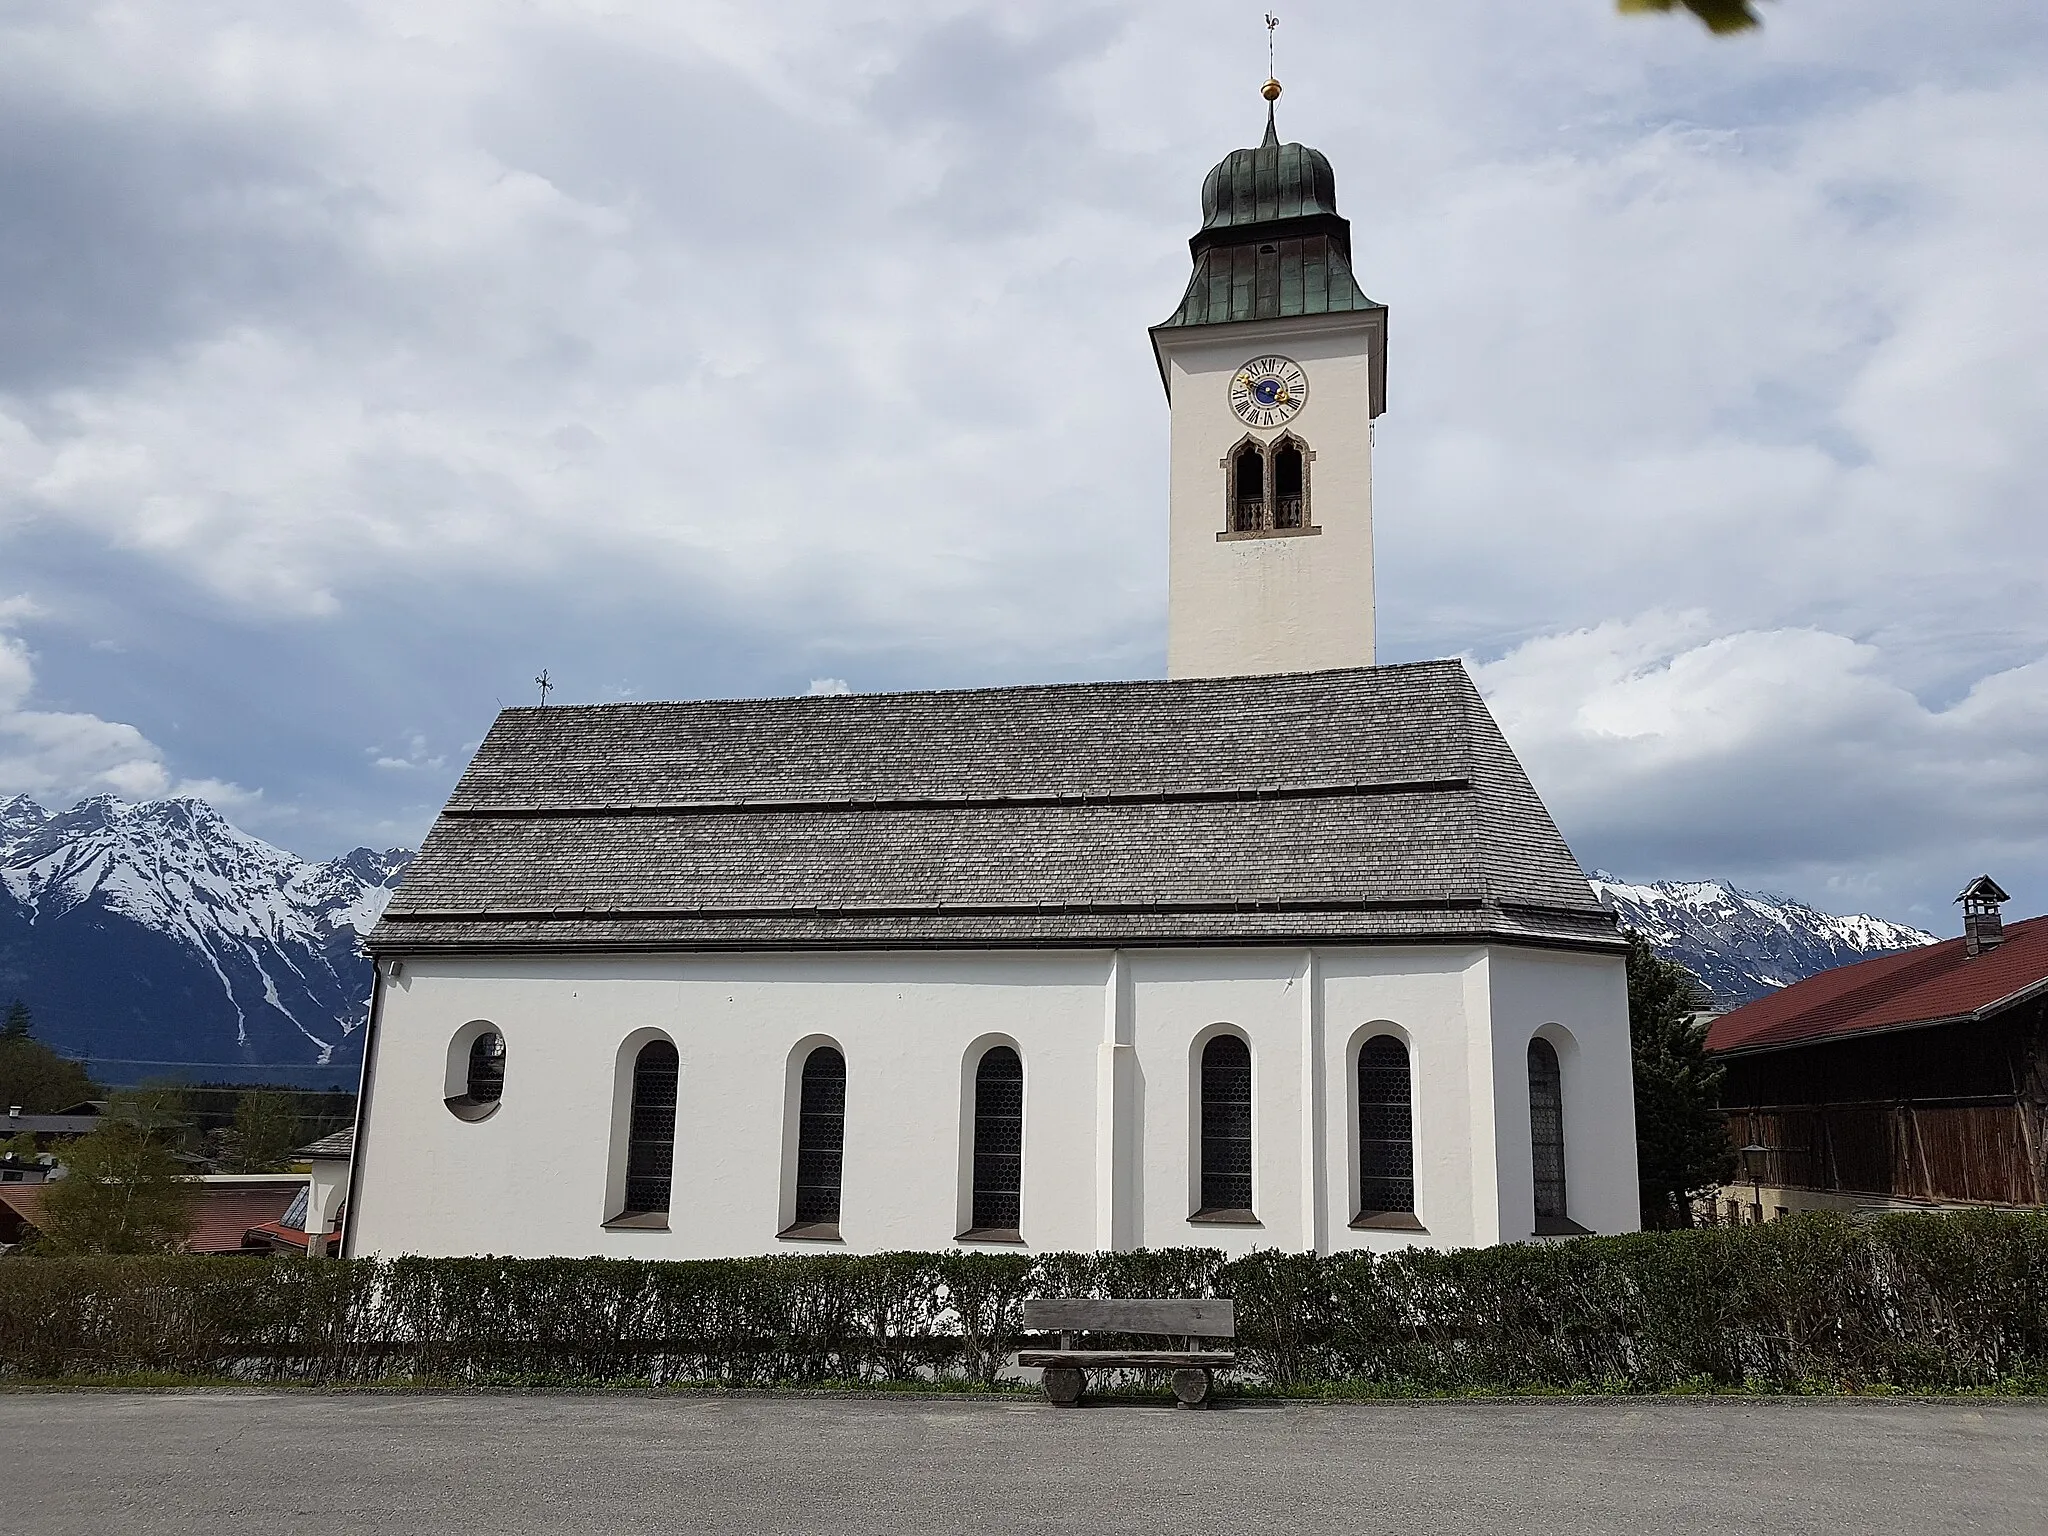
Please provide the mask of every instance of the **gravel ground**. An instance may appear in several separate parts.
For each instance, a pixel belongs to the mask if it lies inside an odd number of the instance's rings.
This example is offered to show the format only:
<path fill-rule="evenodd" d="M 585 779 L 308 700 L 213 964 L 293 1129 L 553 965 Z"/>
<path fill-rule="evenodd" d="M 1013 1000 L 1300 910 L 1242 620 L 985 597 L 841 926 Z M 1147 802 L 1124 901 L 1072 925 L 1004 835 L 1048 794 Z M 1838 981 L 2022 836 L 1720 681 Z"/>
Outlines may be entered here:
<path fill-rule="evenodd" d="M 822 1397 L 363 1396 L 81 1393 L 0 1395 L 0 1528 L 11 1533 L 297 1532 L 868 1533 L 979 1532 L 1308 1533 L 1677 1533 L 1863 1536 L 1894 1532 L 2048 1533 L 2048 1402 L 1704 1399 L 1250 1404 L 1200 1413 L 1118 1403 L 1063 1411 L 1032 1401 Z"/>

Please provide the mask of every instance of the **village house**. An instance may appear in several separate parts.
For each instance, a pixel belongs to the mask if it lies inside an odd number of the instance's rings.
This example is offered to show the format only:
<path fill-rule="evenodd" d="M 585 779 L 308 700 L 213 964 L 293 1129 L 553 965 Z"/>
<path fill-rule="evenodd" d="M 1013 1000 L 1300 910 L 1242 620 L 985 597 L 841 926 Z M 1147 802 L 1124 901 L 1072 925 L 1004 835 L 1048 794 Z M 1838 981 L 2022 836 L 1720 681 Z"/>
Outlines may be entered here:
<path fill-rule="evenodd" d="M 1638 1209 L 1623 943 L 1462 665 L 1374 663 L 1372 425 L 1385 406 L 1387 312 L 1360 289 L 1328 159 L 1278 136 L 1269 105 L 1264 142 L 1226 156 L 1204 183 L 1191 280 L 1174 314 L 1151 332 L 1171 420 L 1168 679 L 895 694 L 506 709 L 495 721 L 370 940 L 377 971 L 344 1237 L 348 1254 L 705 1256 L 830 1249 L 1394 1248 L 1633 1230 Z"/>
<path fill-rule="evenodd" d="M 1963 936 L 1825 971 L 1718 1018 L 1709 1029 L 1708 1046 L 1728 1067 L 1723 1094 L 1734 1144 L 1744 1150 L 1740 1181 L 1718 1197 L 1722 1213 L 1751 1221 L 1808 1209 L 1899 1209 L 1971 1205 L 2037 1206 L 2048 1202 L 2048 916 L 2004 925 L 2001 908 L 2008 896 L 1987 876 L 1973 881 L 1957 899 L 1965 908 Z"/>

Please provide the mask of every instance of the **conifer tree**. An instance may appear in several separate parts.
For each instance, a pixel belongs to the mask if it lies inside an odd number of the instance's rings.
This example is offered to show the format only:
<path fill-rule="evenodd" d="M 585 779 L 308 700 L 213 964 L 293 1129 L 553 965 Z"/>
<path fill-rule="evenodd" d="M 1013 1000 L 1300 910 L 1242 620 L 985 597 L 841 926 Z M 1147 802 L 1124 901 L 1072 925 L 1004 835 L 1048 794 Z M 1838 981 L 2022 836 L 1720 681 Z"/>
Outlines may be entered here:
<path fill-rule="evenodd" d="M 1690 1226 L 1693 1200 L 1732 1178 L 1736 1162 L 1718 1102 L 1724 1071 L 1708 1057 L 1705 1047 L 1707 1024 L 1698 1017 L 1705 998 L 1697 981 L 1684 966 L 1659 957 L 1646 939 L 1631 930 L 1627 966 L 1642 1221 L 1645 1227 Z"/>
<path fill-rule="evenodd" d="M 31 1010 L 18 998 L 9 1005 L 0 1023 L 0 1113 L 16 1105 L 28 1113 L 52 1113 L 97 1096 L 99 1091 L 82 1064 L 66 1058 L 34 1038 Z"/>

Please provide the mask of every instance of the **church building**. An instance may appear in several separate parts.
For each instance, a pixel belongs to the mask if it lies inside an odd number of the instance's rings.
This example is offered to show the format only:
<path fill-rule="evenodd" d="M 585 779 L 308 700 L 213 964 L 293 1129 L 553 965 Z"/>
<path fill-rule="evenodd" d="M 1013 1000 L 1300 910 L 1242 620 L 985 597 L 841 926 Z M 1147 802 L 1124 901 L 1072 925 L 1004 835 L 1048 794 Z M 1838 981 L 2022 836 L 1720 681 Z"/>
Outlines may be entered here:
<path fill-rule="evenodd" d="M 377 967 L 344 1251 L 367 1254 L 701 1257 L 836 1250 L 1343 1249 L 1476 1245 L 1637 1226 L 1638 1204 L 1623 942 L 1460 663 L 1374 665 L 1371 452 L 1386 385 L 1386 310 L 1360 289 L 1328 159 L 1277 137 L 1269 82 L 1266 136 L 1209 172 L 1186 294 L 1151 335 L 1172 418 L 1168 679 L 892 694 L 505 709 L 497 718 L 369 942 Z"/>

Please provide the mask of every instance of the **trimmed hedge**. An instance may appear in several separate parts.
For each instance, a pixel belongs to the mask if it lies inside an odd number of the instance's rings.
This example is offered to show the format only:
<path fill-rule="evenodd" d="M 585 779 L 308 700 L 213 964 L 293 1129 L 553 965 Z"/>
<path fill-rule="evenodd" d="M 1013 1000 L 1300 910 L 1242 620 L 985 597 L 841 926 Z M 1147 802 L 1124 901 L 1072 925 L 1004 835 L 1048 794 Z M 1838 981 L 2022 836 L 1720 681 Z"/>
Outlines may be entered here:
<path fill-rule="evenodd" d="M 949 1252 L 696 1261 L 417 1259 L 312 1262 L 174 1257 L 0 1260 L 0 1378 L 167 1377 L 338 1383 L 401 1379 L 456 1383 L 993 1383 L 1022 1342 L 1020 1302 L 1034 1295 L 1230 1295 L 1239 1302 L 1239 1350 L 1251 1379 L 1279 1389 L 1343 1388 L 1412 1392 L 1604 1390 L 2034 1390 L 2048 1383 L 2048 1213 L 1975 1212 L 1888 1217 L 1869 1224 L 1811 1215 L 1743 1229 L 1656 1233 L 1473 1250 L 1322 1257 L 1267 1251 L 1234 1261 L 1200 1249 L 1030 1256 Z"/>

